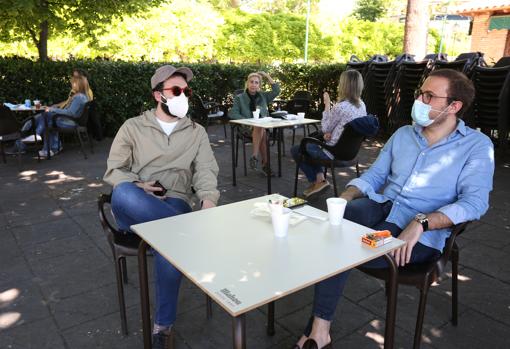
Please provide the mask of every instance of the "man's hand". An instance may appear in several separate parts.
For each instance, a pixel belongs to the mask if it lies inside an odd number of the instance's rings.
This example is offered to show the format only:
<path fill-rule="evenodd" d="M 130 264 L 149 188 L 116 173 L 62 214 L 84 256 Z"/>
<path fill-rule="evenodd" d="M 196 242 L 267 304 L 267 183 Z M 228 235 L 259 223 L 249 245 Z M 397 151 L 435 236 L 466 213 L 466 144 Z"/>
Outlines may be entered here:
<path fill-rule="evenodd" d="M 326 141 L 327 141 L 331 140 L 332 136 L 332 134 L 330 133 L 326 133 L 323 135 L 323 139 Z"/>
<path fill-rule="evenodd" d="M 165 196 L 160 196 L 154 195 L 155 192 L 159 192 L 163 190 L 163 189 L 159 187 L 153 186 L 155 183 L 155 181 L 151 181 L 147 182 L 138 181 L 134 183 L 138 186 L 138 187 L 142 189 L 147 193 L 151 194 L 158 198 L 163 199 L 165 199 Z"/>
<path fill-rule="evenodd" d="M 394 251 L 393 250 L 391 254 L 395 259 L 397 266 L 404 266 L 409 263 L 411 256 L 412 250 L 418 241 L 423 231 L 422 225 L 414 220 L 412 220 L 404 230 L 400 234 L 397 238 L 404 241 L 405 245 Z"/>
<path fill-rule="evenodd" d="M 216 206 L 213 202 L 207 199 L 204 199 L 202 202 L 201 210 L 202 209 L 206 209 L 211 208 Z"/>
<path fill-rule="evenodd" d="M 348 186 L 346 190 L 345 191 L 341 193 L 339 197 L 344 199 L 348 202 L 361 197 L 363 196 L 363 194 L 357 187 L 353 186 Z"/>

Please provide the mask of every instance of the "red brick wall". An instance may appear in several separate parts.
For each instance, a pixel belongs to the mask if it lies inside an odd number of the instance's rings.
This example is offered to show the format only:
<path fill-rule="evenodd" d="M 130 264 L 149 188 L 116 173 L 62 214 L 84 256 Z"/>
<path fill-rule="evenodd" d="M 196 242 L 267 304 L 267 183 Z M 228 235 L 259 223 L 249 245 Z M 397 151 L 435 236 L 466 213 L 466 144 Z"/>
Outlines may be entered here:
<path fill-rule="evenodd" d="M 504 56 L 508 30 L 494 30 L 488 31 L 491 13 L 477 13 L 473 15 L 473 23 L 471 43 L 471 51 L 479 51 L 485 53 L 484 57 L 487 63 L 491 64 L 494 63 Z"/>

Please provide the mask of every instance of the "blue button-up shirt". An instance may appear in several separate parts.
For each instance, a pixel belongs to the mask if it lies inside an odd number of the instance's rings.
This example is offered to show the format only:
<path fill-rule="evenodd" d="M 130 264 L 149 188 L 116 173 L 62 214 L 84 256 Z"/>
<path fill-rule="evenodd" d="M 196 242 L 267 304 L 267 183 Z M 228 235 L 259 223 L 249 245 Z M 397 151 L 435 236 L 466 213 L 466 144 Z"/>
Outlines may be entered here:
<path fill-rule="evenodd" d="M 442 212 L 455 224 L 480 218 L 488 209 L 489 193 L 492 189 L 494 166 L 494 154 L 492 142 L 487 136 L 466 126 L 463 121 L 459 120 L 456 130 L 444 139 L 430 146 L 422 133 L 423 128 L 419 126 L 405 126 L 397 130 L 383 148 L 374 164 L 360 177 L 349 182 L 346 186 L 355 186 L 372 200 L 381 203 L 390 200 L 394 203 L 386 220 L 404 229 L 417 213 Z M 424 231 L 419 240 L 422 244 L 442 251 L 446 239 L 451 234 L 448 229 Z"/>

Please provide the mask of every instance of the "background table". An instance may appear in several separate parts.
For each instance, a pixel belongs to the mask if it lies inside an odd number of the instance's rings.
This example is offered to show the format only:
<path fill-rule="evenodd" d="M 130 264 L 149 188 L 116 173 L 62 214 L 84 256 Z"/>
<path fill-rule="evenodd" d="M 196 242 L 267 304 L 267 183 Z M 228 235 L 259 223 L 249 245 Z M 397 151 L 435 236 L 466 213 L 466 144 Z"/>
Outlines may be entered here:
<path fill-rule="evenodd" d="M 235 139 L 236 125 L 242 125 L 254 127 L 259 127 L 265 129 L 266 133 L 267 166 L 270 168 L 270 162 L 269 131 L 274 128 L 281 129 L 288 127 L 311 124 L 320 123 L 320 120 L 311 119 L 289 120 L 277 119 L 267 120 L 256 119 L 250 118 L 252 119 L 244 119 L 230 120 L 231 126 L 231 136 L 232 158 L 232 163 L 233 185 L 234 187 L 236 183 L 235 148 Z M 281 177 L 281 159 L 280 142 L 278 139 L 278 176 Z M 271 176 L 267 175 L 267 193 L 271 195 Z"/>
<path fill-rule="evenodd" d="M 139 252 L 140 284 L 145 348 L 150 348 L 150 322 L 147 279 L 146 252 L 147 244 L 156 250 L 233 317 L 234 348 L 245 348 L 244 313 L 276 300 L 334 275 L 381 256 L 403 245 L 402 241 L 397 239 L 374 250 L 361 244 L 361 235 L 373 231 L 368 228 L 346 220 L 339 226 L 331 226 L 329 222 L 309 218 L 295 226 L 290 226 L 287 238 L 274 238 L 270 217 L 253 216 L 251 212 L 256 202 L 268 202 L 268 198 L 276 198 L 281 196 L 270 195 L 253 199 L 132 226 L 131 229 L 143 239 Z M 396 292 L 389 292 L 385 347 L 391 347 L 393 342 L 394 314 Z M 396 275 L 396 267 L 392 258 L 387 256 L 392 270 Z M 327 216 L 325 212 L 312 208 L 318 215 Z M 396 288 L 396 278 L 390 286 Z"/>

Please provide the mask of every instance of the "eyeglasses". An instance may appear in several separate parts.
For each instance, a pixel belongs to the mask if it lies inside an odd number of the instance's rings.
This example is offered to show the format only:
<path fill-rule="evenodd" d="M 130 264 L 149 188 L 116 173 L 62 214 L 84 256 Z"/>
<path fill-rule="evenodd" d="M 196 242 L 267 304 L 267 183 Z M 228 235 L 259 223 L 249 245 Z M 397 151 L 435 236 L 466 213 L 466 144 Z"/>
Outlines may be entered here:
<path fill-rule="evenodd" d="M 164 88 L 161 90 L 164 91 L 170 90 L 174 96 L 180 96 L 182 92 L 187 97 L 191 97 L 192 93 L 192 89 L 188 87 L 180 88 L 182 87 L 176 86 L 170 86 L 172 87 Z"/>
<path fill-rule="evenodd" d="M 450 102 L 454 100 L 454 98 L 447 96 L 436 96 L 429 92 L 424 92 L 419 89 L 414 92 L 414 98 L 417 99 L 421 96 L 422 96 L 422 100 L 425 104 L 429 104 L 431 102 L 432 98 L 439 98 L 448 99 Z"/>

